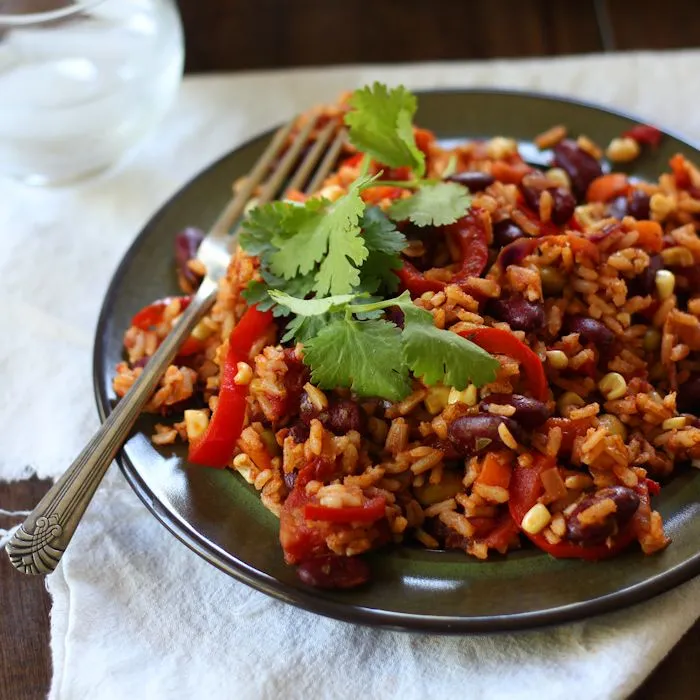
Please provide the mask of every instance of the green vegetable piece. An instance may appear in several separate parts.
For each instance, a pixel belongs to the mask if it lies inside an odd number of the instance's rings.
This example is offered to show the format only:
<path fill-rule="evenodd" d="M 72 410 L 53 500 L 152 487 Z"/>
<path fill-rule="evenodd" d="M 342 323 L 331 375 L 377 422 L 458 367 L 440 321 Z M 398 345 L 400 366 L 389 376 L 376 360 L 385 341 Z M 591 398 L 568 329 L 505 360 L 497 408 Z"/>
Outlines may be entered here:
<path fill-rule="evenodd" d="M 425 155 L 417 148 L 412 123 L 417 107 L 417 99 L 402 86 L 389 90 L 386 85 L 377 82 L 371 87 L 367 86 L 354 92 L 349 101 L 351 109 L 345 116 L 345 122 L 349 129 L 349 138 L 352 144 L 361 151 L 367 153 L 382 164 L 392 167 L 410 166 L 420 178 L 425 173 Z"/>
<path fill-rule="evenodd" d="M 441 183 L 421 186 L 413 195 L 407 198 L 396 200 L 390 207 L 388 212 L 390 217 L 396 220 L 410 220 L 418 226 L 441 226 L 453 223 L 466 214 L 471 206 L 471 198 L 468 190 L 464 186 L 450 182 Z"/>
<path fill-rule="evenodd" d="M 401 331 L 389 322 L 379 320 L 357 321 L 345 318 L 331 322 L 306 343 L 304 349 L 304 361 L 311 369 L 312 381 L 323 388 L 349 387 L 362 397 L 383 397 L 395 402 L 404 398 L 412 391 L 407 368 L 401 361 L 402 353 Z"/>

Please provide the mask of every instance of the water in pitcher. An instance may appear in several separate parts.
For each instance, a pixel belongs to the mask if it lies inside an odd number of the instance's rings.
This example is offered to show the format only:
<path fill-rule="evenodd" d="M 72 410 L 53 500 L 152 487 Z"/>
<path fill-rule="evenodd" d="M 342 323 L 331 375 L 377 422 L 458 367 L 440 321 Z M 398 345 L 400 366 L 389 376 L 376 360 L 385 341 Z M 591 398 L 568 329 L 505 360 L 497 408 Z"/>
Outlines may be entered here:
<path fill-rule="evenodd" d="M 115 162 L 136 143 L 163 114 L 175 94 L 182 72 L 183 55 L 181 27 L 173 4 L 164 0 L 108 0 L 90 5 L 67 18 L 44 22 L 9 25 L 0 34 L 0 171 L 33 184 L 46 184 L 70 181 L 103 169 Z"/>

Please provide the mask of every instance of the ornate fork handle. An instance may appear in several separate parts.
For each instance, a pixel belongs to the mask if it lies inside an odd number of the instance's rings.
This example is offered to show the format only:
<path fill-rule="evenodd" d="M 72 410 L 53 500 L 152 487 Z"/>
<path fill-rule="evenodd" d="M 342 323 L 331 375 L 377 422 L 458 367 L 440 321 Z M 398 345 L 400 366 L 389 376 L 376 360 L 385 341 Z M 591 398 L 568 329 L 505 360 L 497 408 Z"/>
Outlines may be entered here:
<path fill-rule="evenodd" d="M 46 494 L 20 527 L 6 546 L 12 564 L 20 571 L 27 574 L 47 574 L 54 570 L 114 456 L 126 438 L 143 407 L 152 394 L 166 369 L 175 357 L 179 348 L 197 323 L 211 306 L 216 295 L 216 284 L 207 276 L 178 322 L 149 361 L 140 376 L 68 469 Z"/>

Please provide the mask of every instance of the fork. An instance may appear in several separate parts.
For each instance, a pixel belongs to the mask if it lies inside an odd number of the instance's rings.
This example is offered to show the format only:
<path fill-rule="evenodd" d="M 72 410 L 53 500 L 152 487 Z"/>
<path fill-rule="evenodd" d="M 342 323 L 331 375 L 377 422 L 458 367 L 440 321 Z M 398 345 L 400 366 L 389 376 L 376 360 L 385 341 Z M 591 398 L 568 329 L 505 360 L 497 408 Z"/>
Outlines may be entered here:
<path fill-rule="evenodd" d="M 294 189 L 311 194 L 318 189 L 336 162 L 346 137 L 344 129 L 334 119 L 324 125 L 306 154 L 302 153 L 318 121 L 318 116 L 312 116 L 298 131 L 288 148 L 284 150 L 297 120 L 293 120 L 276 132 L 267 148 L 224 209 L 199 247 L 197 258 L 206 266 L 206 275 L 180 319 L 145 366 L 142 373 L 75 460 L 45 495 L 8 542 L 6 549 L 13 567 L 26 574 L 48 574 L 56 568 L 100 482 L 117 452 L 126 440 L 143 407 L 154 391 L 160 379 L 195 326 L 211 307 L 216 297 L 219 281 L 226 272 L 237 233 L 230 233 L 244 213 L 256 190 L 260 188 L 256 198 L 257 205 L 262 205 Z M 293 173 L 294 166 L 303 154 L 301 162 Z M 275 168 L 270 167 L 281 156 Z"/>

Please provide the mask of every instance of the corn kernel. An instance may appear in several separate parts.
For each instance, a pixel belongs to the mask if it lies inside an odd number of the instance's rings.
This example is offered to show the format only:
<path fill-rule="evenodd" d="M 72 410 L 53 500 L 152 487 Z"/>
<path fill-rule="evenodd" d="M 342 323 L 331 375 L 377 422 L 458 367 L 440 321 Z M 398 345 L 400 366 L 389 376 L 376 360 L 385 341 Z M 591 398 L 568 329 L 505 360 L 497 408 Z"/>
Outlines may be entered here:
<path fill-rule="evenodd" d="M 545 504 L 537 503 L 527 512 L 523 518 L 521 525 L 522 529 L 529 534 L 536 535 L 547 526 L 551 520 L 551 515 Z"/>
<path fill-rule="evenodd" d="M 564 369 L 568 366 L 568 358 L 566 354 L 562 351 L 558 350 L 552 350 L 546 352 L 547 359 L 549 364 L 555 369 L 559 370 Z"/>
<path fill-rule="evenodd" d="M 680 429 L 686 426 L 686 418 L 682 416 L 677 416 L 665 420 L 662 424 L 662 429 L 666 430 Z"/>
<path fill-rule="evenodd" d="M 582 474 L 567 476 L 564 482 L 567 489 L 578 490 L 584 490 L 591 487 L 593 485 L 593 481 L 590 476 Z"/>
<path fill-rule="evenodd" d="M 562 168 L 552 168 L 545 172 L 545 175 L 548 181 L 559 187 L 569 190 L 571 189 L 571 182 L 568 174 Z"/>
<path fill-rule="evenodd" d="M 203 320 L 196 325 L 192 331 L 191 335 L 198 340 L 203 341 L 207 339 L 213 333 L 211 326 Z"/>
<path fill-rule="evenodd" d="M 438 385 L 436 386 L 431 386 L 424 400 L 425 407 L 431 415 L 437 415 L 446 407 L 451 390 L 449 387 Z"/>
<path fill-rule="evenodd" d="M 237 362 L 237 372 L 234 378 L 234 384 L 239 385 L 249 385 L 253 377 L 253 371 L 250 365 L 245 362 Z"/>
<path fill-rule="evenodd" d="M 614 162 L 627 162 L 633 160 L 639 156 L 641 150 L 639 144 L 635 139 L 627 137 L 613 138 L 606 150 L 606 154 L 609 159 Z"/>
<path fill-rule="evenodd" d="M 606 428 L 606 429 L 610 435 L 618 435 L 625 441 L 627 434 L 627 430 L 625 426 L 617 416 L 610 414 L 603 414 L 598 417 L 599 424 Z"/>
<path fill-rule="evenodd" d="M 656 272 L 655 279 L 655 283 L 659 297 L 662 301 L 668 298 L 673 294 L 675 286 L 675 276 L 671 271 L 662 269 Z"/>
<path fill-rule="evenodd" d="M 658 330 L 654 328 L 649 328 L 645 333 L 643 340 L 643 346 L 646 351 L 651 352 L 656 350 L 660 347 L 661 343 L 661 334 Z"/>
<path fill-rule="evenodd" d="M 650 197 L 650 208 L 653 218 L 658 221 L 664 220 L 677 207 L 673 197 L 657 192 Z"/>
<path fill-rule="evenodd" d="M 558 296 L 562 291 L 565 285 L 566 280 L 561 271 L 554 267 L 550 266 L 543 266 L 539 269 L 541 281 L 542 289 L 545 294 L 549 296 Z"/>
<path fill-rule="evenodd" d="M 456 390 L 454 387 L 450 388 L 447 403 L 451 405 L 457 403 L 463 403 L 469 406 L 475 406 L 477 402 L 477 388 L 471 383 L 467 388 L 461 391 Z"/>
<path fill-rule="evenodd" d="M 494 137 L 487 142 L 486 146 L 488 158 L 497 159 L 502 159 L 517 154 L 518 150 L 516 141 L 514 139 L 502 137 Z"/>
<path fill-rule="evenodd" d="M 622 375 L 616 372 L 610 372 L 603 377 L 598 384 L 598 388 L 607 400 L 615 400 L 624 396 L 627 390 L 627 385 L 626 381 Z"/>
<path fill-rule="evenodd" d="M 206 430 L 209 424 L 209 418 L 206 412 L 202 410 L 189 409 L 184 411 L 184 418 L 187 436 L 190 442 L 200 438 Z"/>
<path fill-rule="evenodd" d="M 571 408 L 582 407 L 585 405 L 585 401 L 578 394 L 569 391 L 561 395 L 557 401 L 557 407 L 561 415 L 565 415 Z"/>

